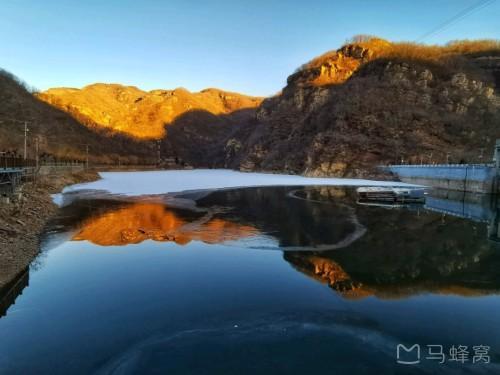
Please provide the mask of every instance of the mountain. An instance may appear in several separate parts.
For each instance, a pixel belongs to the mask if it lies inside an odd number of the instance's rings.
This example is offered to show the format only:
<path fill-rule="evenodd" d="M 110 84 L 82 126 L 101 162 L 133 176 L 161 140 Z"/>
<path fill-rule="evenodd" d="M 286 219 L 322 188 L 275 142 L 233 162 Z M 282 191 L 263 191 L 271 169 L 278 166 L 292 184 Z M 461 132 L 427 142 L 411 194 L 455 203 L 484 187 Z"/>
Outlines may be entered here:
<path fill-rule="evenodd" d="M 72 115 L 91 128 L 104 128 L 120 132 L 141 140 L 160 139 L 166 137 L 165 126 L 171 124 L 180 116 L 188 112 L 198 111 L 214 115 L 226 115 L 239 110 L 256 108 L 263 99 L 211 88 L 192 93 L 185 89 L 143 91 L 133 86 L 125 86 L 117 84 L 108 84 L 96 83 L 80 89 L 70 88 L 52 88 L 37 95 L 39 99 Z"/>
<path fill-rule="evenodd" d="M 117 163 L 119 158 L 123 164 L 151 163 L 155 161 L 156 146 L 150 143 L 138 142 L 130 137 L 103 129 L 90 129 L 83 125 L 69 114 L 41 101 L 27 89 L 25 84 L 8 72 L 0 70 L 0 152 L 8 151 L 22 156 L 24 144 L 24 121 L 28 121 L 27 151 L 30 158 L 34 158 L 36 138 L 39 140 L 39 154 L 45 158 L 72 159 L 85 160 L 87 144 L 89 148 L 89 160 L 94 163 Z"/>
<path fill-rule="evenodd" d="M 264 99 L 213 89 L 192 93 L 184 89 L 143 91 L 134 87 L 111 84 L 94 84 L 81 89 L 59 88 L 37 94 L 38 99 L 69 114 L 93 132 L 107 132 L 131 137 L 142 144 L 152 144 L 151 140 L 160 140 L 162 155 L 179 157 L 195 167 L 221 167 L 245 170 L 260 170 L 304 174 L 314 176 L 363 177 L 379 175 L 377 166 L 389 163 L 470 162 L 484 162 L 491 159 L 490 153 L 496 138 L 500 138 L 500 42 L 495 40 L 455 41 L 443 46 L 433 46 L 409 43 L 395 43 L 371 36 L 359 36 L 338 49 L 325 53 L 300 67 L 288 77 L 286 85 L 278 95 Z"/>
<path fill-rule="evenodd" d="M 443 46 L 430 46 L 407 43 L 393 43 L 374 37 L 358 37 L 339 49 L 327 53 L 302 66 L 288 78 L 286 87 L 278 95 L 265 99 L 256 111 L 256 116 L 252 124 L 240 127 L 225 143 L 221 156 L 226 167 L 247 170 L 264 170 L 306 174 L 316 176 L 364 176 L 377 174 L 375 166 L 380 164 L 406 162 L 418 163 L 437 162 L 476 162 L 489 160 L 495 139 L 500 137 L 500 41 L 469 41 L 453 42 Z"/>

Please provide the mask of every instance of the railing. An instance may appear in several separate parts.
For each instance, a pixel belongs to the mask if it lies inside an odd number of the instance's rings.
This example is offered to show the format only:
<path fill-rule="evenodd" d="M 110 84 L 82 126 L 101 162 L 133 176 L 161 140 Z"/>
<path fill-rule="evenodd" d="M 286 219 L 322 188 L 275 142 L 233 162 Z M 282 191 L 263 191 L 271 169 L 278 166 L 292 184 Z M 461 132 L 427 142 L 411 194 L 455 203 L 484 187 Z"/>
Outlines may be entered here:
<path fill-rule="evenodd" d="M 68 167 L 79 166 L 83 166 L 86 164 L 83 162 L 42 162 L 38 165 L 41 167 Z"/>
<path fill-rule="evenodd" d="M 447 167 L 458 168 L 481 167 L 495 167 L 495 163 L 483 163 L 481 164 L 478 163 L 474 164 L 390 164 L 386 166 L 382 166 L 382 168 L 392 167 L 395 168 L 403 167 L 408 168 L 406 167 L 413 168 L 430 168 L 428 167 L 435 168 L 440 168 Z"/>
<path fill-rule="evenodd" d="M 38 163 L 33 159 L 24 159 L 23 157 L 1 156 L 0 154 L 0 170 L 4 170 L 23 169 L 41 167 L 45 166 L 50 167 L 71 167 L 84 166 L 86 162 L 76 161 L 67 161 L 63 160 L 49 161 L 39 160 Z"/>
<path fill-rule="evenodd" d="M 30 159 L 25 159 L 21 157 L 4 156 L 0 156 L 0 169 L 6 170 L 9 169 L 22 169 L 28 167 L 35 167 L 36 165 L 36 160 Z"/>

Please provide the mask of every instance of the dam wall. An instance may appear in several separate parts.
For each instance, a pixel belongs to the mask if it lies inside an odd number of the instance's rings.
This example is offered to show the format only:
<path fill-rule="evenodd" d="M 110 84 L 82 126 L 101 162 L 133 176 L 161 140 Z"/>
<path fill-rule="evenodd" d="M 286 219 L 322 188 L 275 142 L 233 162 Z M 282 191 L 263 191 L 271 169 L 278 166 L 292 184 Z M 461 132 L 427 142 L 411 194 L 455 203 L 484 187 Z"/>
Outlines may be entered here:
<path fill-rule="evenodd" d="M 396 175 L 401 181 L 421 185 L 429 186 L 434 188 L 475 193 L 496 194 L 498 191 L 498 170 L 494 164 L 440 164 L 435 165 L 394 165 L 381 168 Z"/>

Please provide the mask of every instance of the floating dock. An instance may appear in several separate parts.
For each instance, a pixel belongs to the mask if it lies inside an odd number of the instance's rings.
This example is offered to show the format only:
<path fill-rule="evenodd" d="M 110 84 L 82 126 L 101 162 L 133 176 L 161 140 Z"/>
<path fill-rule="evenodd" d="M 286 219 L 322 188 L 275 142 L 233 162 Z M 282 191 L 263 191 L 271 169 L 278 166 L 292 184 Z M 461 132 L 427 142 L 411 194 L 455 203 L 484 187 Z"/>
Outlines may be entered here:
<path fill-rule="evenodd" d="M 410 203 L 425 203 L 425 188 L 404 188 L 382 187 L 376 186 L 378 187 L 359 187 L 357 190 L 358 198 L 360 202 L 377 202 Z"/>

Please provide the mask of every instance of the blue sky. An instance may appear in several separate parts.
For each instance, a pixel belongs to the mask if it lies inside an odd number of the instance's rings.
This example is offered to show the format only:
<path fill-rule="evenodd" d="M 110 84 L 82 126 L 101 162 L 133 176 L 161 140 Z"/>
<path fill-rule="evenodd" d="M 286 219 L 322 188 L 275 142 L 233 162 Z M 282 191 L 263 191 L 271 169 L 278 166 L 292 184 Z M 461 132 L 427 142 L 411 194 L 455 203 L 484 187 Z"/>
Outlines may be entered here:
<path fill-rule="evenodd" d="M 185 87 L 194 92 L 209 86 L 256 95 L 269 95 L 281 90 L 287 78 L 298 66 L 329 50 L 338 48 L 346 39 L 357 34 L 373 34 L 391 40 L 414 40 L 478 0 L 388 0 L 268 1 L 120 0 L 87 0 L 73 1 L 35 0 L 2 0 L 0 11 L 0 67 L 10 71 L 40 90 L 58 86 L 80 87 L 95 82 L 112 82 L 133 85 L 146 89 Z M 452 39 L 500 38 L 500 0 L 471 14 L 437 34 L 425 40 L 426 43 L 444 43 Z"/>

